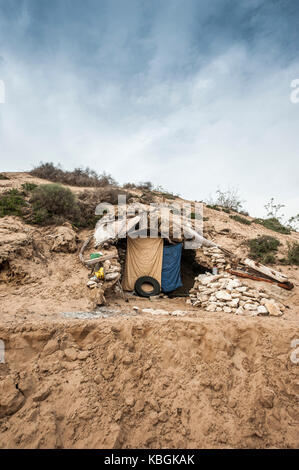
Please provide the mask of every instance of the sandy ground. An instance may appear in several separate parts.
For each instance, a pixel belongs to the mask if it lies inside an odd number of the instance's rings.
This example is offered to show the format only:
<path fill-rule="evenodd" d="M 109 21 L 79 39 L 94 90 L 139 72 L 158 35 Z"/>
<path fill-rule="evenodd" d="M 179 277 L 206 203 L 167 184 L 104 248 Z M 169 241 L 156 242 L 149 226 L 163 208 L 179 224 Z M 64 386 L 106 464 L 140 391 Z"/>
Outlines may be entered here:
<path fill-rule="evenodd" d="M 209 313 L 185 304 L 185 298 L 148 300 L 130 296 L 128 303 L 111 291 L 107 304 L 115 313 L 87 318 L 74 318 L 65 314 L 91 311 L 86 282 L 88 272 L 78 260 L 78 249 L 90 232 L 77 232 L 74 247 L 61 245 L 55 252 L 60 235 L 59 228 L 34 228 L 13 217 L 4 217 L 0 222 L 0 338 L 5 344 L 5 363 L 0 363 L 0 448 L 248 448 L 297 448 L 299 443 L 299 413 L 298 409 L 299 365 L 291 361 L 292 340 L 299 338 L 298 315 L 298 296 L 299 270 L 294 267 L 276 267 L 289 275 L 296 288 L 290 292 L 277 288 L 272 291 L 287 307 L 282 317 L 245 317 L 222 313 Z M 245 253 L 244 240 L 269 231 L 258 226 L 245 227 L 229 219 L 227 214 L 206 209 L 209 219 L 206 229 L 215 241 L 236 252 Z M 187 313 L 181 317 L 152 315 L 141 312 L 142 308 L 165 309 L 169 311 L 181 310 Z M 296 240 L 297 234 L 290 236 L 275 234 L 282 242 L 282 254 L 288 239 Z M 225 226 L 231 232 L 225 236 L 220 233 Z M 15 178 L 20 185 L 28 176 Z M 133 306 L 139 306 L 139 312 L 134 311 Z"/>
<path fill-rule="evenodd" d="M 298 446 L 298 393 L 299 389 L 298 366 L 290 360 L 290 341 L 299 334 L 297 323 L 273 319 L 224 317 L 219 319 L 209 315 L 195 317 L 169 318 L 123 315 L 107 319 L 85 320 L 64 319 L 48 321 L 28 321 L 22 325 L 0 329 L 7 348 L 6 363 L 1 364 L 0 448 L 195 448 L 294 448 Z"/>

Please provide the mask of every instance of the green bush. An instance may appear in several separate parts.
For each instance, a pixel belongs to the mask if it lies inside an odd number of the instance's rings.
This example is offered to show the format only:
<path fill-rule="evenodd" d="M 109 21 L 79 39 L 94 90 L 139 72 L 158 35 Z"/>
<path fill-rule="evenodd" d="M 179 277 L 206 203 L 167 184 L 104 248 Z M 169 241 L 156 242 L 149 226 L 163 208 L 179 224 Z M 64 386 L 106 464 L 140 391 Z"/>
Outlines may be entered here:
<path fill-rule="evenodd" d="M 230 215 L 230 218 L 238 222 L 246 225 L 250 225 L 251 223 L 251 221 L 247 219 L 245 219 L 245 218 L 238 215 Z"/>
<path fill-rule="evenodd" d="M 274 254 L 277 250 L 280 244 L 279 240 L 274 237 L 270 236 L 261 236 L 254 239 L 249 240 L 248 243 L 250 250 L 249 254 L 251 258 L 262 262 L 266 264 L 274 264 L 276 260 Z"/>
<path fill-rule="evenodd" d="M 23 190 L 27 192 L 33 191 L 38 185 L 33 183 L 27 182 L 25 183 L 23 183 L 22 186 Z"/>
<path fill-rule="evenodd" d="M 258 218 L 253 220 L 254 223 L 260 224 L 264 226 L 264 227 L 279 233 L 286 234 L 290 234 L 291 232 L 290 228 L 286 227 L 283 225 L 281 223 L 277 218 L 273 217 L 272 218 L 264 219 Z"/>
<path fill-rule="evenodd" d="M 272 254 L 272 253 L 268 253 L 264 255 L 262 259 L 262 263 L 265 264 L 274 264 L 276 263 L 276 259 L 275 255 Z"/>
<path fill-rule="evenodd" d="M 297 242 L 293 242 L 295 243 L 288 243 L 288 247 L 287 258 L 288 264 L 295 265 L 299 266 L 299 243 Z"/>
<path fill-rule="evenodd" d="M 94 227 L 96 223 L 101 217 L 95 215 L 95 210 L 98 204 L 104 202 L 114 205 L 118 204 L 118 195 L 126 195 L 127 199 L 127 202 L 130 202 L 131 194 L 124 191 L 120 189 L 114 188 L 103 188 L 101 189 L 86 190 L 79 193 L 78 198 L 78 204 L 80 212 L 79 216 L 74 220 L 75 225 L 79 227 L 86 227 L 90 228 Z"/>
<path fill-rule="evenodd" d="M 207 204 L 206 207 L 214 210 L 221 211 L 221 210 L 217 205 L 213 205 Z"/>
<path fill-rule="evenodd" d="M 9 178 L 3 174 L 1 172 L 0 174 L 0 180 L 8 180 Z"/>
<path fill-rule="evenodd" d="M 51 184 L 47 185 L 40 185 L 32 191 L 32 195 L 30 201 L 33 211 L 32 222 L 40 224 L 49 223 L 58 223 L 67 220 L 76 220 L 80 215 L 80 211 L 74 194 L 67 188 L 65 188 L 57 184 Z"/>
<path fill-rule="evenodd" d="M 16 189 L 11 189 L 3 194 L 0 198 L 0 217 L 5 217 L 3 216 L 10 215 L 21 216 L 22 214 L 22 208 L 26 203 L 25 199 L 24 199 L 22 194 Z"/>
<path fill-rule="evenodd" d="M 151 191 L 147 191 L 143 193 L 140 198 L 140 202 L 145 204 L 149 204 L 154 203 L 156 199 L 155 198 L 155 194 Z"/>

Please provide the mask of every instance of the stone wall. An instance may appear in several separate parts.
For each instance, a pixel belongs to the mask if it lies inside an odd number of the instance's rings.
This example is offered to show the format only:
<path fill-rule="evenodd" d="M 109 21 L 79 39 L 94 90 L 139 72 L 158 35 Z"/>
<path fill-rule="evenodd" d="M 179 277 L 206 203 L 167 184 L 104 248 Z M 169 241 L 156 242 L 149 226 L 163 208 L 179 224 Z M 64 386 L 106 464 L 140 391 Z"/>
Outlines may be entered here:
<path fill-rule="evenodd" d="M 275 300 L 262 288 L 252 288 L 243 283 L 236 277 L 227 273 L 222 273 L 215 275 L 209 273 L 202 274 L 195 278 L 195 282 L 194 286 L 190 291 L 190 298 L 187 302 L 211 312 L 221 312 L 232 313 L 242 315 L 246 314 L 251 315 L 266 315 L 270 314 L 279 316 L 283 311 L 285 307 L 282 303 Z"/>
<path fill-rule="evenodd" d="M 231 267 L 230 262 L 226 257 L 222 250 L 217 247 L 212 247 L 208 248 L 204 247 L 197 251 L 196 258 L 199 263 L 205 265 L 211 269 L 213 268 L 217 268 L 219 273 L 223 272 Z"/>

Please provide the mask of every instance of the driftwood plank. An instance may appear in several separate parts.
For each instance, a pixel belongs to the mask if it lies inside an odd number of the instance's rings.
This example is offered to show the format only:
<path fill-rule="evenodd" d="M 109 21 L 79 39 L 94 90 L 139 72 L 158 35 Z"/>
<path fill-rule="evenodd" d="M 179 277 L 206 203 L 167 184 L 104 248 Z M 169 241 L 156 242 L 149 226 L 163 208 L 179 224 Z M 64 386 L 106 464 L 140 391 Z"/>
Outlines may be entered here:
<path fill-rule="evenodd" d="M 230 269 L 226 271 L 232 274 L 243 278 L 247 278 L 258 281 L 261 281 L 278 285 L 278 286 L 287 290 L 290 290 L 294 288 L 293 284 L 287 281 L 286 281 L 282 283 L 275 280 L 264 278 L 266 277 L 260 277 L 257 275 L 252 274 L 237 270 Z"/>
<path fill-rule="evenodd" d="M 85 250 L 93 237 L 94 236 L 90 236 L 83 244 L 80 250 L 79 255 L 79 259 L 80 259 L 82 263 L 84 263 L 84 259 L 83 255 Z"/>
<path fill-rule="evenodd" d="M 249 267 L 279 282 L 284 283 L 288 281 L 288 280 L 287 276 L 283 275 L 283 274 L 276 271 L 250 259 L 247 258 L 244 260 L 244 264 Z"/>

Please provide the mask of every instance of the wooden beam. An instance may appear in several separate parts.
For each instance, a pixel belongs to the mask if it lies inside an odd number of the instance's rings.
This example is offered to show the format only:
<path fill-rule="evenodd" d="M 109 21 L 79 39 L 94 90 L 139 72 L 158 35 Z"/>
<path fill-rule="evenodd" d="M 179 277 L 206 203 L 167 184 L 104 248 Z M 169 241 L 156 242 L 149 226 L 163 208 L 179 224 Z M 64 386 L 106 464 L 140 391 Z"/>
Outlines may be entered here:
<path fill-rule="evenodd" d="M 230 269 L 226 271 L 234 275 L 244 278 L 248 278 L 253 280 L 266 282 L 276 284 L 280 287 L 286 289 L 286 290 L 290 290 L 294 288 L 294 285 L 288 281 L 283 283 L 270 279 L 269 279 L 252 274 L 242 271 Z"/>
<path fill-rule="evenodd" d="M 244 264 L 249 267 L 256 271 L 261 273 L 276 281 L 283 283 L 288 282 L 288 280 L 287 276 L 283 275 L 284 274 L 278 272 L 259 263 L 247 258 L 246 260 L 245 258 Z"/>

